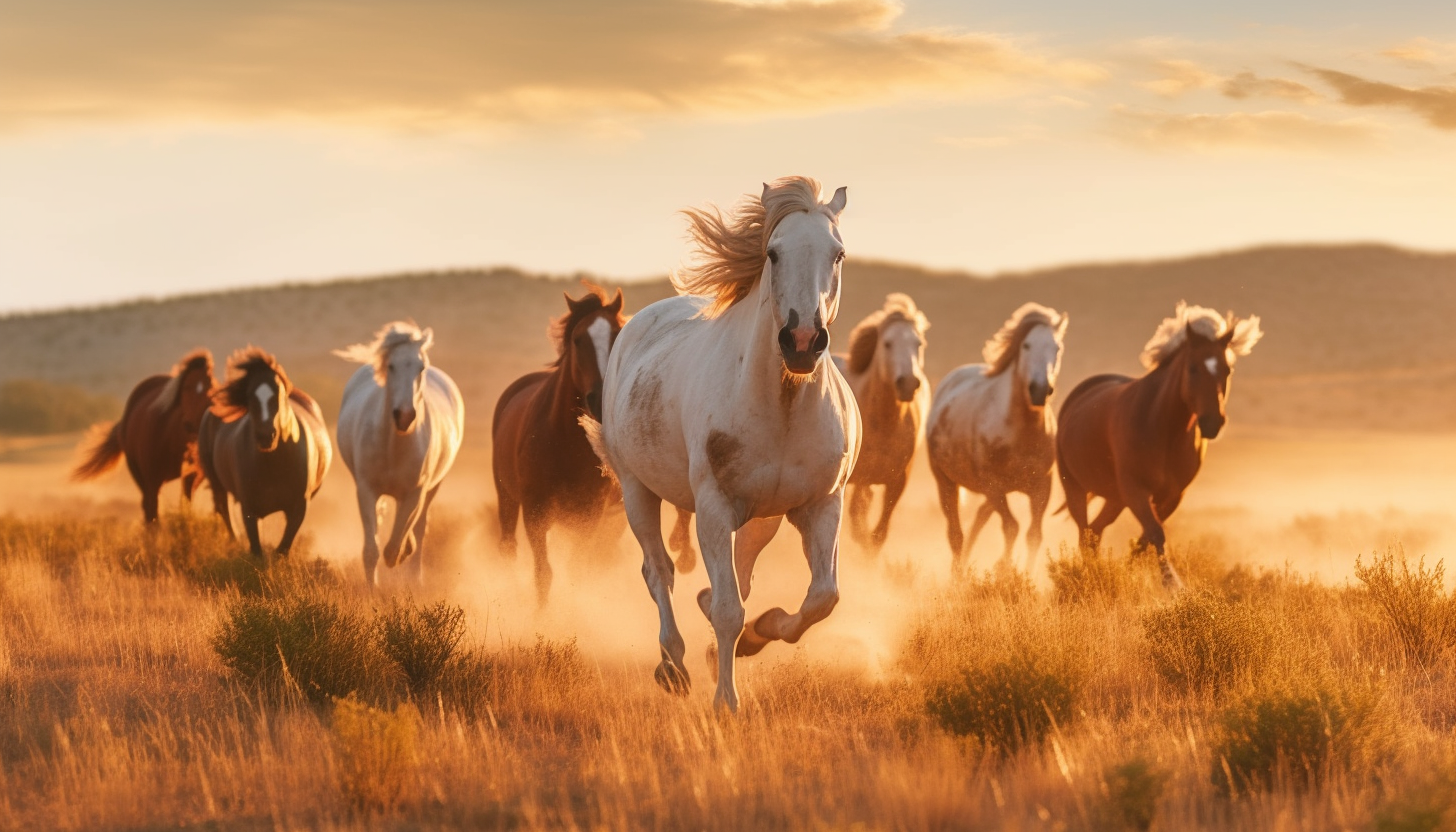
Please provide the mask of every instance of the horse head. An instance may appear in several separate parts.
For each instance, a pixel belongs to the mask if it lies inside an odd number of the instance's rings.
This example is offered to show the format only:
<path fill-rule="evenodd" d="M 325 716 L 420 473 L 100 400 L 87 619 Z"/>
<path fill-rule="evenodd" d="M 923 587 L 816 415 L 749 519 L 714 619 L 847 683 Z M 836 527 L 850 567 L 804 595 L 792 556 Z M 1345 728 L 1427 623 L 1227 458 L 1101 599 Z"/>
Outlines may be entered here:
<path fill-rule="evenodd" d="M 878 383 L 894 389 L 897 400 L 904 403 L 913 401 L 924 381 L 923 369 L 926 332 L 930 323 L 910 297 L 901 293 L 891 293 L 886 299 L 884 306 L 864 319 L 850 335 L 851 345 L 848 363 L 851 373 L 862 373 L 872 369 Z"/>
<path fill-rule="evenodd" d="M 181 416 L 183 430 L 189 438 L 196 438 L 203 414 L 210 408 L 215 385 L 212 373 L 213 361 L 211 353 L 205 350 L 199 350 L 185 357 L 173 370 L 173 379 L 169 384 L 171 392 L 163 391 L 163 404 L 176 407 Z"/>
<path fill-rule="evenodd" d="M 433 341 L 432 329 L 426 328 L 411 332 L 408 337 L 393 343 L 379 360 L 379 371 L 383 376 L 386 406 L 396 431 L 401 435 L 412 433 L 417 427 L 420 415 L 424 410 L 424 394 L 426 373 L 430 366 L 428 351 Z"/>
<path fill-rule="evenodd" d="M 255 443 L 261 452 L 270 452 L 276 449 L 282 436 L 295 436 L 297 427 L 288 399 L 293 389 L 287 376 L 272 354 L 251 346 L 235 352 L 229 359 L 227 383 L 212 393 L 212 413 L 229 423 L 248 415 Z"/>
<path fill-rule="evenodd" d="M 589 286 L 590 293 L 579 300 L 565 295 L 569 311 L 560 323 L 561 329 L 562 363 L 566 368 L 577 395 L 584 402 L 587 413 L 598 422 L 602 419 L 603 383 L 610 351 L 625 321 L 623 314 L 624 297 L 619 288 L 610 303 L 598 287 Z"/>
<path fill-rule="evenodd" d="M 1029 404 L 1034 408 L 1044 408 L 1053 394 L 1060 369 L 1063 340 L 1070 319 L 1064 313 L 1057 324 L 1044 324 L 1033 327 L 1024 336 L 1016 359 L 1018 378 L 1025 380 Z"/>
<path fill-rule="evenodd" d="M 1190 322 L 1185 337 L 1183 369 L 1180 380 L 1180 391 L 1184 403 L 1193 414 L 1202 436 L 1209 440 L 1218 436 L 1226 422 L 1225 404 L 1231 379 L 1230 345 L 1236 330 L 1231 326 L 1222 336 L 1210 338 L 1197 331 Z"/>
<path fill-rule="evenodd" d="M 838 230 L 838 219 L 847 202 L 847 188 L 840 187 L 828 204 L 818 204 L 816 195 L 811 199 L 812 209 L 803 202 L 801 193 L 786 193 L 790 188 L 765 184 L 761 199 L 773 228 L 766 241 L 763 268 L 760 280 L 767 281 L 779 346 L 785 368 L 790 374 L 805 375 L 813 373 L 829 345 L 828 327 L 838 313 L 841 270 L 845 252 Z"/>

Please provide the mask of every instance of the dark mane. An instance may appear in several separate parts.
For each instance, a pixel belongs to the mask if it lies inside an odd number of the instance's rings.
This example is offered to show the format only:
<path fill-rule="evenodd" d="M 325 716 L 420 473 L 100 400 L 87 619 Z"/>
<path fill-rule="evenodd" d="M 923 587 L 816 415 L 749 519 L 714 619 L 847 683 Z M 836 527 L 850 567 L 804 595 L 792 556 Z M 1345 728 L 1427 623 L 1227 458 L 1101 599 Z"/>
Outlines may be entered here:
<path fill-rule="evenodd" d="M 251 346 L 236 351 L 229 357 L 227 382 L 212 393 L 212 412 L 225 421 L 233 421 L 248 413 L 247 390 L 249 377 L 258 372 L 270 372 L 278 377 L 281 397 L 288 398 L 293 388 L 285 372 L 274 356 L 259 348 Z"/>
<path fill-rule="evenodd" d="M 917 308 L 910 296 L 900 293 L 892 293 L 886 297 L 884 306 L 868 315 L 852 330 L 847 364 L 851 372 L 862 373 L 868 369 L 874 357 L 879 341 L 879 334 L 886 325 L 898 322 L 907 322 L 914 325 L 918 334 L 922 336 L 929 327 L 928 318 Z"/>
<path fill-rule="evenodd" d="M 595 313 L 603 310 L 613 301 L 608 298 L 604 289 L 594 284 L 583 281 L 588 294 L 579 299 L 568 299 L 569 311 L 561 316 L 551 319 L 547 331 L 548 336 L 556 347 L 558 358 L 547 366 L 558 367 L 564 362 L 567 343 L 567 337 L 581 321 Z M 617 330 L 626 322 L 626 316 L 619 308 L 614 321 Z"/>
<path fill-rule="evenodd" d="M 1062 323 L 1064 316 L 1052 309 L 1035 303 L 1027 303 L 1016 310 L 1003 326 L 983 347 L 983 357 L 989 367 L 985 375 L 989 377 L 999 375 L 1015 363 L 1020 346 L 1030 332 L 1038 326 L 1048 326 L 1055 331 Z"/>
<path fill-rule="evenodd" d="M 204 348 L 199 348 L 185 355 L 171 370 L 169 379 L 152 404 L 155 411 L 165 413 L 180 405 L 182 390 L 182 379 L 195 370 L 205 373 L 210 388 L 214 384 L 213 373 L 213 358 L 211 352 Z"/>

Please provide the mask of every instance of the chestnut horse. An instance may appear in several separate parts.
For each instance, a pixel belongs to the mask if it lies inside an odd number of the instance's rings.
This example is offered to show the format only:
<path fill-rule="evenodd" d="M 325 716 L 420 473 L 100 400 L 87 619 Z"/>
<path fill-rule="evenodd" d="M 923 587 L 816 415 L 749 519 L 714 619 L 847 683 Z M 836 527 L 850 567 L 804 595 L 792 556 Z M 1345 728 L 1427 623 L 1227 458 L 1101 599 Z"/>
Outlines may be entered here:
<path fill-rule="evenodd" d="M 914 454 L 924 436 L 923 426 L 930 407 L 930 384 L 923 371 L 927 319 L 907 294 L 893 293 L 887 296 L 883 307 L 867 316 L 851 331 L 849 355 L 833 359 L 853 391 L 863 424 L 864 442 L 849 481 L 847 511 L 850 534 L 859 545 L 878 552 L 887 536 L 891 514 L 905 489 Z M 871 486 L 884 486 L 879 519 L 872 531 L 867 524 L 872 498 Z"/>
<path fill-rule="evenodd" d="M 120 419 L 114 423 L 94 425 L 83 445 L 83 461 L 72 471 L 72 479 L 79 481 L 92 479 L 109 470 L 124 456 L 132 478 L 142 492 L 142 508 L 146 523 L 157 521 L 159 492 L 163 484 L 180 477 L 183 496 L 189 503 L 200 473 L 196 467 L 197 437 L 201 418 L 209 405 L 214 386 L 212 354 L 203 348 L 185 355 L 167 375 L 153 375 L 140 382 L 130 394 Z"/>
<path fill-rule="evenodd" d="M 198 441 L 199 463 L 213 493 L 214 507 L 230 534 L 233 530 L 228 505 L 229 493 L 238 500 L 252 555 L 262 556 L 258 527 L 259 518 L 284 511 L 287 523 L 276 553 L 286 556 L 304 519 L 309 501 L 317 492 L 331 462 L 332 448 L 321 409 L 311 397 L 292 385 L 276 358 L 255 346 L 236 351 L 229 359 L 227 383 L 213 394 L 213 406 L 202 418 Z"/>
<path fill-rule="evenodd" d="M 586 529 L 596 526 L 616 489 L 601 473 L 601 465 L 577 419 L 584 413 L 601 419 L 602 387 L 609 352 L 625 321 L 621 289 L 609 303 L 602 289 L 588 284 L 589 294 L 578 300 L 565 295 L 568 311 L 552 322 L 549 332 L 559 354 L 551 369 L 530 373 L 509 385 L 500 397 L 493 417 L 493 470 L 498 499 L 502 552 L 513 557 L 516 551 L 516 525 L 523 515 L 526 535 L 534 557 L 538 603 L 546 605 L 553 576 L 546 544 L 547 531 L 556 523 L 569 523 Z"/>
<path fill-rule="evenodd" d="M 1217 437 L 1226 422 L 1225 407 L 1233 365 L 1239 356 L 1247 355 L 1263 335 L 1257 315 L 1244 320 L 1180 302 L 1172 318 L 1164 319 L 1140 356 L 1148 372 L 1138 379 L 1108 373 L 1084 380 L 1068 395 L 1058 419 L 1057 464 L 1069 511 L 1086 546 L 1097 547 L 1106 528 L 1127 507 L 1143 527 L 1138 548 L 1155 548 L 1166 588 L 1179 589 L 1181 581 L 1166 555 L 1164 525 L 1200 469 L 1208 441 Z M 1088 521 L 1088 496 L 1101 496 L 1105 502 L 1095 519 Z"/>

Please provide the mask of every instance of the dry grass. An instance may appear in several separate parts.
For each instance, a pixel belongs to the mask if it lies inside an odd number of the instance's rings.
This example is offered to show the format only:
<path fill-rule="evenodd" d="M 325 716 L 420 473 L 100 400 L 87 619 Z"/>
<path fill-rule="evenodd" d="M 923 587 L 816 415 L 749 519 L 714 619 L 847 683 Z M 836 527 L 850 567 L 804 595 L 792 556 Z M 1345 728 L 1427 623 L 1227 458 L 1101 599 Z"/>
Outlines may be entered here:
<path fill-rule="evenodd" d="M 213 829 L 484 828 L 827 829 L 1426 829 L 1454 814 L 1448 726 L 1427 716 L 1456 706 L 1451 687 L 1431 683 L 1447 666 L 1413 663 L 1403 642 L 1378 626 L 1386 608 L 1370 589 L 1326 586 L 1286 573 L 1207 577 L 1202 591 L 1176 600 L 1145 590 L 1062 599 L 1006 574 L 951 585 L 921 606 L 891 669 L 876 677 L 803 661 L 782 647 L 743 666 L 743 711 L 736 719 L 714 714 L 703 696 L 675 699 L 655 688 L 646 667 L 599 666 L 569 642 L 491 643 L 451 604 L 374 600 L 324 567 L 284 563 L 252 578 L 235 565 L 237 547 L 192 521 L 174 518 L 153 532 L 96 520 L 0 520 L 0 827 L 71 829 L 201 827 Z M 258 660 L 271 648 L 286 661 L 251 665 L 236 659 L 241 644 Z M 1420 582 L 1421 569 L 1390 579 Z M 1144 563 L 1112 563 L 1140 575 Z"/>

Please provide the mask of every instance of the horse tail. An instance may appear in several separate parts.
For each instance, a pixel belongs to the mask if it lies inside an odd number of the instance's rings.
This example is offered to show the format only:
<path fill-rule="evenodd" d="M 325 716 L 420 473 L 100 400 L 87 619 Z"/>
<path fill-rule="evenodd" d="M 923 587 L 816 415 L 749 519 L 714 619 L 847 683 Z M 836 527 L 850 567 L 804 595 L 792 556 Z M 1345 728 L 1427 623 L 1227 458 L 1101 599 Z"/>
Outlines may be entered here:
<path fill-rule="evenodd" d="M 82 444 L 83 461 L 71 472 L 72 481 L 82 481 L 92 479 L 108 471 L 118 463 L 124 453 L 121 438 L 121 421 L 110 423 L 99 423 L 92 426 Z"/>
<path fill-rule="evenodd" d="M 600 469 L 604 477 L 608 478 L 614 485 L 620 487 L 620 483 L 609 461 L 604 442 L 602 424 L 587 414 L 582 414 L 577 421 L 584 431 L 592 449 L 601 462 Z"/>

